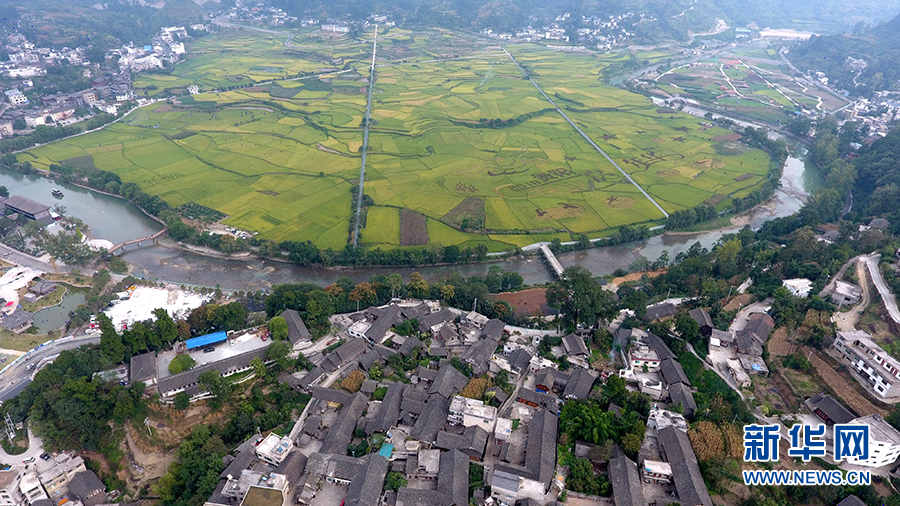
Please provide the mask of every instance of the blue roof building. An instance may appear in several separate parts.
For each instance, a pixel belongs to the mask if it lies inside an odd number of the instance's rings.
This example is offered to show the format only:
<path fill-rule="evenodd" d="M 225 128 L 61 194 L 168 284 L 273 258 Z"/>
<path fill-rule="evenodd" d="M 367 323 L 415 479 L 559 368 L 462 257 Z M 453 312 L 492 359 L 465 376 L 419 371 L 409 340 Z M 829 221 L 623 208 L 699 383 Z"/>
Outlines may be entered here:
<path fill-rule="evenodd" d="M 203 347 L 225 341 L 227 338 L 227 331 L 221 331 L 194 338 L 189 339 L 185 341 L 188 350 Z"/>

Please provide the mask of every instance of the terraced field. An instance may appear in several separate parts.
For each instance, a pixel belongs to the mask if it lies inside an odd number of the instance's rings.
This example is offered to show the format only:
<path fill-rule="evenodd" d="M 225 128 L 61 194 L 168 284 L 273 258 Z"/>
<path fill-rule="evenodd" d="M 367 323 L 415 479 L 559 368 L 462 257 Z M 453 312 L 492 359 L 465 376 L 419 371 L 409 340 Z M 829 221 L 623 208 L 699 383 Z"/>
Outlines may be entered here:
<path fill-rule="evenodd" d="M 373 200 L 360 239 L 365 247 L 395 248 L 423 242 L 469 246 L 484 244 L 493 252 L 582 232 L 596 238 L 623 224 L 661 224 L 662 214 L 598 152 L 586 142 L 536 90 L 500 47 L 479 39 L 442 30 L 413 33 L 395 29 L 380 35 L 365 191 Z M 195 84 L 206 90 L 253 84 L 229 91 L 210 92 L 148 105 L 103 131 L 42 146 L 19 156 L 41 168 L 71 160 L 114 172 L 174 206 L 194 202 L 226 213 L 225 223 L 276 240 L 311 240 L 321 248 L 343 248 L 347 243 L 352 187 L 358 178 L 370 41 L 324 38 L 312 30 L 295 34 L 297 49 L 285 48 L 281 36 L 242 31 L 203 38 L 187 45 L 188 58 L 169 75 L 141 75 L 136 83 L 149 93 Z M 762 183 L 769 161 L 765 153 L 740 146 L 723 130 L 676 111 L 660 109 L 644 97 L 601 84 L 600 71 L 623 56 L 562 53 L 537 45 L 514 45 L 507 48 L 562 109 L 669 213 L 706 202 L 723 208 L 732 197 L 745 195 Z M 300 73 L 317 73 L 318 77 L 290 80 Z"/>

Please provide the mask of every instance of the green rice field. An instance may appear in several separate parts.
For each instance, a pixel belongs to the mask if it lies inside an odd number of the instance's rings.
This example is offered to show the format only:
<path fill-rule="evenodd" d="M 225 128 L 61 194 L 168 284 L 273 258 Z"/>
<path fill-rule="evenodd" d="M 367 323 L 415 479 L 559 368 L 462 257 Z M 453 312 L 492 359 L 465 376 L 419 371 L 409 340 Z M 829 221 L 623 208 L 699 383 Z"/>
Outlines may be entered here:
<path fill-rule="evenodd" d="M 316 31 L 295 32 L 293 48 L 284 48 L 282 36 L 240 31 L 202 38 L 187 45 L 188 58 L 168 75 L 139 74 L 134 84 L 149 95 L 194 84 L 208 92 L 149 104 L 101 131 L 41 146 L 18 156 L 40 168 L 74 159 L 114 172 L 174 206 L 192 202 L 226 213 L 224 223 L 275 240 L 310 240 L 321 248 L 344 248 L 353 211 L 350 190 L 358 182 L 371 40 L 325 39 Z M 557 113 L 498 46 L 468 35 L 439 30 L 414 33 L 394 28 L 379 36 L 376 84 L 372 107 L 365 193 L 373 198 L 359 242 L 366 247 L 401 248 L 403 208 L 425 215 L 428 243 L 487 246 L 491 252 L 583 233 L 596 238 L 623 224 L 662 224 L 663 214 Z M 729 132 L 677 111 L 660 109 L 643 96 L 604 85 L 600 72 L 622 55 L 558 52 L 533 43 L 506 48 L 575 122 L 669 213 L 705 203 L 724 208 L 733 197 L 746 195 L 763 182 L 770 161 L 764 153 L 738 144 Z M 252 85 L 229 91 L 214 91 L 241 85 Z M 299 73 L 319 76 L 295 79 Z"/>

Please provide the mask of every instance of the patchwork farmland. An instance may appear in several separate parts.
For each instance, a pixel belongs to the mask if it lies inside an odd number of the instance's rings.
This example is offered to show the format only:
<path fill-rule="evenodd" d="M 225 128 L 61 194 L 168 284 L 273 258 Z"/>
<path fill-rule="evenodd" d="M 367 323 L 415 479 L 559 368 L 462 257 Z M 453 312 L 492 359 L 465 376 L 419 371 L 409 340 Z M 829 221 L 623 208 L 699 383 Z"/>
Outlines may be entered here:
<path fill-rule="evenodd" d="M 493 252 L 556 238 L 568 241 L 573 233 L 599 237 L 625 224 L 660 224 L 664 216 L 645 196 L 583 138 L 525 78 L 503 49 L 467 35 L 438 30 L 414 33 L 393 29 L 380 35 L 364 193 L 371 197 L 359 242 L 366 247 L 396 248 L 428 244 L 485 245 Z M 203 93 L 148 105 L 101 131 L 42 146 L 18 155 L 41 169 L 55 163 L 87 163 L 110 171 L 177 206 L 193 202 L 225 213 L 227 225 L 258 232 L 260 237 L 275 240 L 310 240 L 321 248 L 344 248 L 353 211 L 351 190 L 358 180 L 371 42 L 360 39 L 322 40 L 317 31 L 296 32 L 292 47 L 285 48 L 281 36 L 242 31 L 203 38 L 188 45 L 188 60 L 167 75 L 141 75 L 136 82 L 148 96 L 197 84 Z M 765 153 L 742 146 L 726 131 L 674 110 L 658 108 L 645 97 L 604 85 L 600 73 L 617 55 L 573 54 L 525 44 L 506 48 L 576 124 L 669 213 L 706 203 L 724 210 L 731 198 L 744 196 L 762 184 L 770 162 Z"/>

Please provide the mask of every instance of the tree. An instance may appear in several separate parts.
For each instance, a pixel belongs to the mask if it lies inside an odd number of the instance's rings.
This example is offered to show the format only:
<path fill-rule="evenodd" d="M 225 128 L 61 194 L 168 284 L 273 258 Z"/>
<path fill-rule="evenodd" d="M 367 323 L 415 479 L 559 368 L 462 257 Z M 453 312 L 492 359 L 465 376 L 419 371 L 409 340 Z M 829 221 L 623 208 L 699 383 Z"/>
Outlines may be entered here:
<path fill-rule="evenodd" d="M 408 480 L 406 480 L 400 472 L 396 471 L 390 471 L 387 475 L 384 484 L 384 491 L 391 490 L 397 491 L 400 488 L 404 487 L 408 484 Z"/>
<path fill-rule="evenodd" d="M 196 361 L 188 354 L 177 354 L 168 365 L 168 370 L 170 374 L 177 374 L 191 369 L 196 365 Z"/>
<path fill-rule="evenodd" d="M 253 369 L 256 376 L 262 378 L 266 376 L 267 371 L 264 361 L 259 357 L 255 357 L 250 361 L 250 365 Z"/>
<path fill-rule="evenodd" d="M 97 317 L 97 322 L 101 331 L 100 348 L 101 357 L 104 367 L 111 367 L 123 361 L 125 357 L 125 346 L 120 335 L 116 331 L 114 326 L 109 318 L 103 313 L 99 313 Z"/>
<path fill-rule="evenodd" d="M 455 289 L 454 285 L 450 284 L 441 285 L 440 290 L 442 299 L 449 302 L 455 297 Z"/>
<path fill-rule="evenodd" d="M 184 391 L 182 391 L 177 393 L 174 397 L 173 403 L 174 407 L 180 410 L 184 410 L 188 408 L 190 404 L 190 396 Z"/>
<path fill-rule="evenodd" d="M 9 197 L 9 192 L 6 186 L 0 186 L 0 197 L 6 198 Z"/>
<path fill-rule="evenodd" d="M 289 331 L 288 324 L 285 318 L 281 316 L 276 316 L 271 319 L 268 324 L 268 329 L 273 340 L 287 340 Z"/>
<path fill-rule="evenodd" d="M 424 298 L 428 292 L 429 286 L 421 274 L 417 272 L 413 272 L 410 276 L 410 280 L 407 287 L 411 295 L 418 298 Z"/>
<path fill-rule="evenodd" d="M 266 360 L 275 362 L 279 370 L 289 369 L 291 362 L 289 358 L 292 348 L 288 341 L 275 341 L 266 349 Z M 301 353 L 299 357 L 304 357 Z"/>
<path fill-rule="evenodd" d="M 610 317 L 614 308 L 610 292 L 603 290 L 599 282 L 595 279 L 588 270 L 580 266 L 573 266 L 564 270 L 560 280 L 549 287 L 546 293 L 547 301 L 550 306 L 560 311 L 565 321 L 572 325 L 582 323 L 590 327 L 596 324 L 599 317 Z"/>

